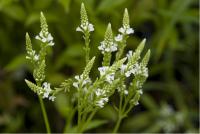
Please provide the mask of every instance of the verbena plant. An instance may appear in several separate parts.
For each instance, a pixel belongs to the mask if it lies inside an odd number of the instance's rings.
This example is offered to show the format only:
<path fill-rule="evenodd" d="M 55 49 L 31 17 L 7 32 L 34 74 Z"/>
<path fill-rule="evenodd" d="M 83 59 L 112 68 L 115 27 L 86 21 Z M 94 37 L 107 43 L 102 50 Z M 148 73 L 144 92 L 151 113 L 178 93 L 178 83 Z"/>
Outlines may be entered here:
<path fill-rule="evenodd" d="M 26 37 L 26 45 L 27 55 L 26 57 L 34 67 L 33 74 L 35 82 L 32 82 L 26 79 L 25 81 L 29 88 L 38 95 L 47 131 L 49 133 L 51 132 L 48 119 L 43 101 L 46 98 L 52 101 L 56 100 L 56 94 L 60 92 L 65 92 L 72 95 L 73 110 L 77 112 L 77 125 L 74 127 L 76 132 L 84 132 L 91 121 L 93 117 L 98 110 L 102 108 L 109 102 L 109 99 L 116 91 L 119 95 L 119 103 L 113 106 L 116 110 L 118 114 L 118 119 L 114 128 L 113 127 L 113 132 L 117 132 L 121 122 L 127 115 L 134 106 L 139 104 L 138 102 L 142 93 L 142 87 L 144 83 L 148 76 L 148 71 L 147 64 L 149 60 L 150 54 L 150 50 L 148 50 L 144 57 L 141 60 L 140 56 L 143 50 L 145 44 L 146 38 L 141 42 L 135 51 L 135 52 L 129 50 L 125 57 L 123 57 L 126 44 L 129 35 L 134 33 L 134 29 L 130 28 L 129 21 L 129 17 L 127 9 L 125 9 L 121 28 L 118 29 L 119 33 L 115 38 L 113 35 L 111 24 L 109 23 L 105 32 L 104 40 L 100 44 L 98 47 L 103 56 L 102 66 L 98 68 L 100 75 L 96 79 L 92 80 L 89 75 L 95 61 L 95 57 L 90 58 L 90 35 L 94 30 L 94 26 L 88 20 L 87 13 L 85 9 L 84 4 L 82 4 L 80 13 L 81 15 L 81 24 L 77 27 L 76 31 L 82 32 L 85 43 L 84 49 L 85 51 L 85 61 L 86 65 L 81 75 L 77 75 L 73 78 L 70 78 L 61 83 L 59 87 L 53 89 L 50 85 L 50 83 L 45 81 L 46 56 L 48 47 L 54 46 L 53 36 L 48 32 L 48 26 L 45 18 L 42 12 L 40 16 L 41 30 L 39 34 L 35 38 L 41 43 L 40 48 L 38 52 L 32 48 L 31 40 L 27 32 Z M 114 55 L 114 61 L 110 60 Z M 72 114 L 71 120 L 76 114 Z"/>

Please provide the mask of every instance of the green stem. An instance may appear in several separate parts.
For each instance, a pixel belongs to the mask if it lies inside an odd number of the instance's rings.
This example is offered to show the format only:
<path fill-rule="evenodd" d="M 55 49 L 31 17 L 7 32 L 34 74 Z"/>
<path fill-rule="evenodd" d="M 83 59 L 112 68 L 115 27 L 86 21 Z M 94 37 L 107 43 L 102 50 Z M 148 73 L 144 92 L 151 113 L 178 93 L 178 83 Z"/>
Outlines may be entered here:
<path fill-rule="evenodd" d="M 81 128 L 81 132 L 84 132 L 85 129 L 92 119 L 96 112 L 96 110 L 94 110 L 89 116 L 85 122 L 85 124 L 83 121 L 83 127 Z M 85 117 L 86 117 L 86 116 L 85 115 Z"/>
<path fill-rule="evenodd" d="M 119 115 L 118 120 L 114 128 L 113 133 L 117 133 L 118 130 L 120 125 L 123 118 L 121 115 Z"/>
<path fill-rule="evenodd" d="M 40 95 L 39 97 L 38 95 L 40 103 L 40 104 L 42 111 L 43 116 L 46 128 L 48 134 L 52 133 L 51 132 L 48 119 L 45 108 L 43 100 Z"/>
<path fill-rule="evenodd" d="M 110 66 L 111 54 L 110 52 L 105 52 L 104 54 L 103 61 L 102 65 L 105 66 Z"/>
<path fill-rule="evenodd" d="M 90 42 L 89 35 L 90 37 L 89 33 L 86 33 L 84 37 L 85 41 L 85 51 L 86 65 L 89 61 L 90 57 L 90 51 L 89 44 Z"/>

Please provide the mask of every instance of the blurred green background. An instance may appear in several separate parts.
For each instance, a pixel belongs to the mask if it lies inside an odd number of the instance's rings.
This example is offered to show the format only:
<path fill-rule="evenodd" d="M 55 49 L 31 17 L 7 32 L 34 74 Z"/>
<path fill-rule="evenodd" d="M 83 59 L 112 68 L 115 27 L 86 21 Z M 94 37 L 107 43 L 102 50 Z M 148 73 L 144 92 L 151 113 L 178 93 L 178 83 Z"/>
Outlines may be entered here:
<path fill-rule="evenodd" d="M 126 119 L 124 119 L 120 127 L 120 132 L 199 132 L 199 30 L 199 5 L 198 0 L 83 0 L 88 11 L 89 19 L 95 26 L 95 31 L 92 35 L 91 48 L 91 56 L 97 55 L 97 61 L 91 75 L 93 77 L 97 75 L 97 68 L 101 63 L 101 55 L 97 48 L 101 40 L 102 42 L 107 23 L 111 22 L 115 35 L 117 34 L 117 30 L 121 25 L 124 8 L 128 8 L 130 16 L 130 22 L 135 32 L 128 40 L 127 50 L 131 49 L 134 50 L 143 38 L 147 38 L 147 42 L 145 52 L 149 47 L 152 52 L 149 67 L 149 77 L 144 87 L 144 93 L 141 98 L 140 105 L 134 108 Z M 81 34 L 75 31 L 76 27 L 80 24 L 80 16 L 79 12 L 80 8 L 81 0 L 0 0 L 0 132 L 46 132 L 37 96 L 27 87 L 24 81 L 25 78 L 32 79 L 32 68 L 25 59 L 25 33 L 28 32 L 32 38 L 39 33 L 40 29 L 39 19 L 40 11 L 43 11 L 47 19 L 49 26 L 49 30 L 52 34 L 55 40 L 55 44 L 47 59 L 47 80 L 55 86 L 66 79 L 80 73 L 84 67 L 84 52 L 82 48 L 84 44 Z M 59 94 L 54 104 L 45 99 L 45 104 L 47 109 L 51 127 L 53 132 L 63 132 L 65 121 L 68 117 L 71 109 L 66 94 Z M 97 113 L 95 117 L 96 121 L 88 132 L 111 132 L 117 117 L 111 103 Z M 34 47 L 38 47 L 35 39 L 32 39 Z M 95 128 L 98 124 L 103 124 Z"/>

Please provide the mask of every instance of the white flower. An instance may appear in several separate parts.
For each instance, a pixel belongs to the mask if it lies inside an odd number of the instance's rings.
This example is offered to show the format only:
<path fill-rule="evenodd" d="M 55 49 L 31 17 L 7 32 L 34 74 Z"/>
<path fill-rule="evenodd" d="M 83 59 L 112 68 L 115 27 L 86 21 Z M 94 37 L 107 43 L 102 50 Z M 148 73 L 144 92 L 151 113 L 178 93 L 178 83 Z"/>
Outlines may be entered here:
<path fill-rule="evenodd" d="M 119 32 L 123 34 L 125 33 L 125 30 L 122 26 L 120 29 L 119 27 Z"/>
<path fill-rule="evenodd" d="M 50 83 L 45 82 L 44 81 L 43 86 L 44 91 L 43 98 L 48 98 L 49 95 L 51 91 L 52 91 L 50 87 Z"/>
<path fill-rule="evenodd" d="M 84 24 L 82 24 L 76 28 L 76 31 L 79 31 L 84 33 L 85 32 L 88 30 L 90 32 L 94 31 L 94 27 L 91 23 L 87 23 L 83 25 Z"/>
<path fill-rule="evenodd" d="M 138 90 L 139 95 L 140 94 L 143 94 L 143 91 L 142 90 Z"/>
<path fill-rule="evenodd" d="M 105 95 L 105 90 L 103 90 L 99 88 L 95 91 L 95 93 L 97 96 L 101 96 Z"/>
<path fill-rule="evenodd" d="M 133 51 L 129 50 L 131 51 L 128 51 L 128 53 L 126 55 L 128 59 L 129 60 L 133 55 Z"/>
<path fill-rule="evenodd" d="M 76 89 L 77 88 L 80 86 L 78 86 L 78 82 L 74 82 L 73 85 Z"/>
<path fill-rule="evenodd" d="M 39 60 L 39 55 L 34 55 L 34 60 L 37 61 Z"/>
<path fill-rule="evenodd" d="M 91 32 L 92 31 L 94 31 L 94 26 L 90 23 L 88 26 L 88 30 Z"/>
<path fill-rule="evenodd" d="M 78 89 L 80 87 L 82 87 L 89 83 L 91 83 L 91 79 L 89 78 L 83 78 L 83 75 L 78 76 L 80 75 L 76 75 L 75 78 L 77 81 L 78 82 L 73 82 L 73 86 Z"/>
<path fill-rule="evenodd" d="M 105 52 L 113 52 L 117 51 L 117 44 L 116 44 L 112 42 L 111 41 L 109 45 L 106 45 L 104 41 L 103 40 L 100 44 L 100 46 L 98 46 L 98 49 L 102 51 L 103 55 Z"/>
<path fill-rule="evenodd" d="M 124 94 L 127 95 L 128 95 L 128 90 L 124 90 Z"/>
<path fill-rule="evenodd" d="M 76 31 L 78 31 L 82 32 L 82 30 L 79 26 L 78 28 L 77 26 Z"/>
<path fill-rule="evenodd" d="M 131 28 L 127 27 L 121 27 L 120 29 L 119 27 L 119 32 L 126 35 L 133 34 L 134 32 L 135 31 Z"/>
<path fill-rule="evenodd" d="M 54 101 L 56 97 L 55 96 L 51 96 L 50 95 L 49 100 Z"/>
<path fill-rule="evenodd" d="M 114 79 L 114 73 L 110 74 L 107 74 L 106 77 L 106 81 L 111 84 Z"/>
<path fill-rule="evenodd" d="M 135 31 L 131 28 L 129 28 L 126 30 L 126 34 L 133 34 L 134 32 Z"/>
<path fill-rule="evenodd" d="M 54 45 L 53 40 L 53 38 L 51 34 L 47 32 L 45 33 L 42 32 L 42 31 L 39 33 L 40 34 L 35 37 L 38 41 L 39 40 L 43 42 L 43 43 L 47 43 L 49 46 L 53 46 Z"/>
<path fill-rule="evenodd" d="M 127 71 L 125 74 L 126 77 L 130 77 L 130 76 L 132 72 L 131 71 Z"/>
<path fill-rule="evenodd" d="M 119 34 L 115 37 L 115 41 L 119 41 L 118 42 L 122 41 L 123 37 L 121 34 Z"/>
<path fill-rule="evenodd" d="M 106 102 L 108 102 L 108 98 L 107 97 L 105 98 L 101 98 L 98 102 L 97 100 L 96 105 L 100 107 L 100 108 L 104 108 L 103 107 Z"/>
<path fill-rule="evenodd" d="M 126 68 L 127 68 L 127 65 L 123 64 L 122 64 L 120 68 L 121 69 L 121 73 L 124 73 Z"/>
<path fill-rule="evenodd" d="M 139 102 L 136 102 L 135 105 L 139 105 Z"/>
<path fill-rule="evenodd" d="M 101 76 L 105 74 L 109 67 L 105 66 L 101 67 L 98 68 L 98 69 L 100 73 Z"/>

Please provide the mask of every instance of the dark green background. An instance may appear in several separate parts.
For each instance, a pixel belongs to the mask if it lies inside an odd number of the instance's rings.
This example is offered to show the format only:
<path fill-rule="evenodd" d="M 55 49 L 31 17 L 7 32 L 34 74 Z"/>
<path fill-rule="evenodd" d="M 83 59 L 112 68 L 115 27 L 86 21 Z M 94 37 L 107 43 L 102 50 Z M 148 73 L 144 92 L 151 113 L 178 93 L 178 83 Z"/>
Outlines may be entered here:
<path fill-rule="evenodd" d="M 127 50 L 134 50 L 143 38 L 147 38 L 147 42 L 144 51 L 150 48 L 152 53 L 149 65 L 149 77 L 144 87 L 144 93 L 141 98 L 140 105 L 134 108 L 126 119 L 122 123 L 119 132 L 199 132 L 199 126 L 199 50 L 199 9 L 198 0 L 85 0 L 84 2 L 88 12 L 90 22 L 95 25 L 95 30 L 91 37 L 91 56 L 97 55 L 97 59 L 91 75 L 93 77 L 97 75 L 97 67 L 100 66 L 102 57 L 97 48 L 101 40 L 102 42 L 107 23 L 111 22 L 114 33 L 117 34 L 117 30 L 121 25 L 124 8 L 128 8 L 131 26 L 136 31 L 128 40 Z M 79 12 L 80 8 L 81 0 L 0 0 L 0 132 L 45 132 L 45 128 L 37 96 L 27 87 L 24 81 L 25 78 L 32 79 L 32 68 L 25 59 L 25 33 L 28 32 L 36 49 L 38 48 L 38 44 L 34 38 L 39 32 L 40 28 L 39 19 L 40 11 L 43 11 L 47 19 L 49 26 L 49 30 L 54 37 L 55 45 L 49 52 L 47 59 L 47 80 L 55 86 L 67 78 L 81 73 L 84 67 L 84 61 L 83 40 L 81 34 L 75 31 L 76 27 L 80 24 L 80 16 Z M 65 121 L 69 114 L 68 100 L 65 94 L 59 94 L 54 103 L 45 100 L 45 102 L 50 120 L 50 124 L 53 132 L 62 132 L 64 127 Z M 87 132 L 109 132 L 112 130 L 117 117 L 111 102 L 106 107 L 98 112 L 94 118 L 102 121 L 96 123 L 96 124 L 104 122 L 105 124 L 96 128 L 95 127 Z M 176 119 L 177 115 L 180 117 L 178 121 Z"/>

